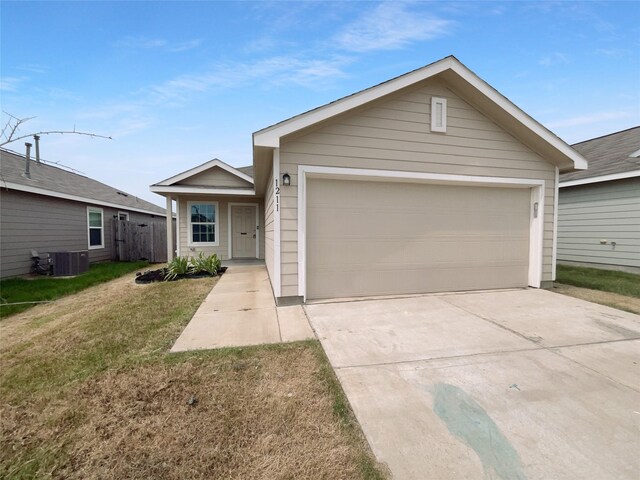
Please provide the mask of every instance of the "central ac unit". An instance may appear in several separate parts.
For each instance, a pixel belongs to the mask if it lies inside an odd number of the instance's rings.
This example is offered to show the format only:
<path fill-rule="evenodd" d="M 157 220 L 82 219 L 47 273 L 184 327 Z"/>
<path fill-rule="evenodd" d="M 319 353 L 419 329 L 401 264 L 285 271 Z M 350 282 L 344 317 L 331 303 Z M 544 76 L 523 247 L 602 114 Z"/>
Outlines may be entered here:
<path fill-rule="evenodd" d="M 59 252 L 50 252 L 50 254 L 53 266 L 53 276 L 71 276 L 80 274 L 89 270 L 89 258 L 87 250 L 79 250 L 81 251 Z"/>

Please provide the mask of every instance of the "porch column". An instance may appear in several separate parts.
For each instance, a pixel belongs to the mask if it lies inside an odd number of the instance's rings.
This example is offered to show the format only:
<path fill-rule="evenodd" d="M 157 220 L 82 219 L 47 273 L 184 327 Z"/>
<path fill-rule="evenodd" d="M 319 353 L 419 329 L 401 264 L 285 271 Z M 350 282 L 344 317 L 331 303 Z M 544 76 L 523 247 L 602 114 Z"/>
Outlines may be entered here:
<path fill-rule="evenodd" d="M 173 231 L 173 224 L 172 205 L 173 197 L 167 194 L 166 199 L 166 218 L 167 240 L 167 261 L 171 261 L 174 257 Z"/>

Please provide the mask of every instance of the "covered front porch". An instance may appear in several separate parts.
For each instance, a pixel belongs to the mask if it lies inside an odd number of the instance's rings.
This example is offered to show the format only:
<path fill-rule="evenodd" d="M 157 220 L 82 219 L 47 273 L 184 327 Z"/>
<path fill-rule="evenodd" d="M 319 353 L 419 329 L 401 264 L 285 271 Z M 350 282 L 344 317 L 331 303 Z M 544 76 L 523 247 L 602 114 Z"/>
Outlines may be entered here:
<path fill-rule="evenodd" d="M 216 158 L 206 163 L 151 186 L 151 191 L 165 196 L 167 216 L 172 215 L 174 200 L 176 215 L 176 245 L 171 240 L 167 246 L 169 261 L 176 256 L 191 256 L 216 254 L 223 261 L 234 259 L 265 259 L 264 198 L 256 196 L 249 168 L 237 169 L 226 164 Z M 168 238 L 173 239 L 172 225 L 168 225 Z"/>

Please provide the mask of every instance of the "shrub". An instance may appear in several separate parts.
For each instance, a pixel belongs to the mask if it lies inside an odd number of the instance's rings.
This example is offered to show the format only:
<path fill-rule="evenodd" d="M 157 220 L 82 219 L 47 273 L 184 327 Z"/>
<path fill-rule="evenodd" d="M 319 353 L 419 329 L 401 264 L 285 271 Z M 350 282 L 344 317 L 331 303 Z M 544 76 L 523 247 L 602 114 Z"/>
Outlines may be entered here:
<path fill-rule="evenodd" d="M 196 257 L 175 257 L 167 266 L 164 279 L 168 281 L 176 279 L 179 275 L 196 274 L 202 274 L 206 273 L 212 276 L 216 276 L 221 265 L 221 261 L 216 254 L 205 256 L 202 252 Z"/>
<path fill-rule="evenodd" d="M 175 257 L 169 263 L 167 267 L 165 276 L 165 280 L 171 280 L 175 279 L 179 275 L 183 275 L 187 274 L 191 272 L 191 263 L 188 257 Z"/>
<path fill-rule="evenodd" d="M 191 258 L 192 272 L 195 273 L 207 273 L 213 276 L 217 275 L 217 272 L 221 265 L 221 262 L 217 255 L 215 254 L 205 257 L 201 251 L 199 255 L 200 256 Z"/>

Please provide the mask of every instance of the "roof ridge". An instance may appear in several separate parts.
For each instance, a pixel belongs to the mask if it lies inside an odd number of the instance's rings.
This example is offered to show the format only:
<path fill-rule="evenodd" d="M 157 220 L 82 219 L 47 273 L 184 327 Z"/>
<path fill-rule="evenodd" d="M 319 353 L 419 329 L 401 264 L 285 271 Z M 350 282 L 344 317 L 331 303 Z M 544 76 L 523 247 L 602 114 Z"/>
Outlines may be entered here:
<path fill-rule="evenodd" d="M 615 135 L 626 132 L 632 130 L 640 128 L 640 125 L 632 127 L 631 127 L 615 132 L 614 132 L 589 139 L 578 142 L 571 145 L 572 147 L 580 144 L 589 142 L 595 140 L 604 138 L 610 136 Z"/>

